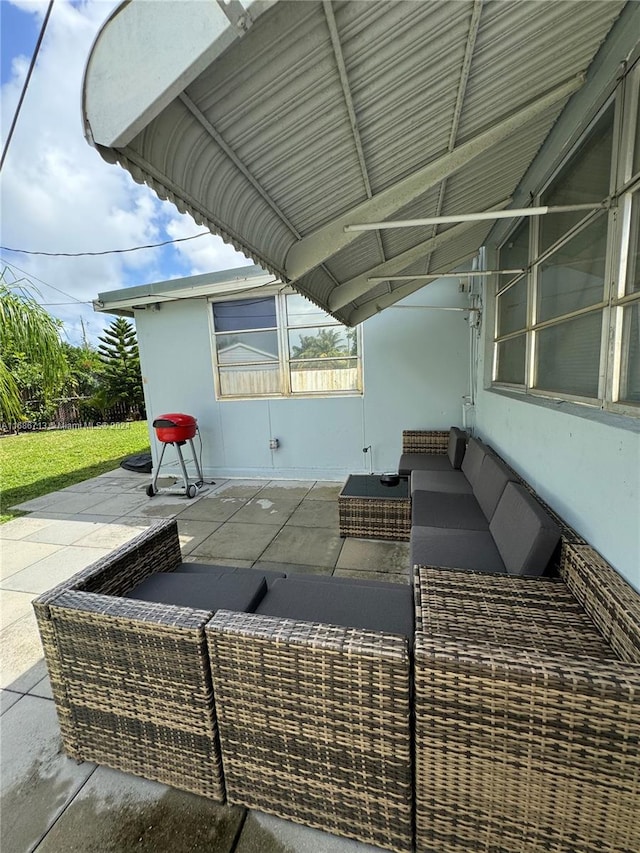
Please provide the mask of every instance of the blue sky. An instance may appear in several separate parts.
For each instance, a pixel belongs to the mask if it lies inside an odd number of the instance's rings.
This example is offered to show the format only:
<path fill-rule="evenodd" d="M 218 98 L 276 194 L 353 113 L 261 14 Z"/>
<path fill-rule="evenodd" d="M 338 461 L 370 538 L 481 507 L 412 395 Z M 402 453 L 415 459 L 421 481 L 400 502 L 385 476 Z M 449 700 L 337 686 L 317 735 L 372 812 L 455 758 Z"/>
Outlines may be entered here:
<path fill-rule="evenodd" d="M 92 43 L 104 20 L 118 4 L 118 0 L 55 0 L 40 53 L 0 178 L 1 245 L 13 249 L 53 252 L 84 252 L 126 248 L 195 235 L 205 230 L 167 202 L 161 202 L 149 188 L 137 184 L 122 168 L 105 163 L 84 138 L 80 110 L 82 77 Z M 81 342 L 81 317 L 92 341 L 113 318 L 94 313 L 90 304 L 99 292 L 244 265 L 251 262 L 212 235 L 173 246 L 125 254 L 75 258 L 52 258 L 1 250 L 0 267 L 8 283 L 23 278 L 32 284 L 34 296 L 64 323 L 65 336 L 72 344 Z M 48 0 L 0 0 L 1 49 L 1 131 L 3 147 L 46 10 Z"/>

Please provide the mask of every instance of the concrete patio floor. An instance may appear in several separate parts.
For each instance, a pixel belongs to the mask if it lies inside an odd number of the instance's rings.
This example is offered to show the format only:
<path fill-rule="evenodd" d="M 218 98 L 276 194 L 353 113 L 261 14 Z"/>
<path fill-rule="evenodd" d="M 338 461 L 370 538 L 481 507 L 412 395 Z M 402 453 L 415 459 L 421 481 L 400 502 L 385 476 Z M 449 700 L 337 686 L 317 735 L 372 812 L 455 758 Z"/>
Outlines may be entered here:
<path fill-rule="evenodd" d="M 339 538 L 337 496 L 342 483 L 313 481 L 218 480 L 190 501 L 182 495 L 159 494 L 150 500 L 145 493 L 149 477 L 119 469 L 20 505 L 27 514 L 0 527 L 1 680 L 0 737 L 1 758 L 0 849 L 5 853 L 88 851 L 122 853 L 145 851 L 229 853 L 364 853 L 378 849 L 237 807 L 219 806 L 203 798 L 93 764 L 78 764 L 62 755 L 57 721 L 31 601 L 36 595 L 60 583 L 133 536 L 159 516 L 176 515 L 184 559 L 196 562 L 408 582 L 408 543 Z"/>

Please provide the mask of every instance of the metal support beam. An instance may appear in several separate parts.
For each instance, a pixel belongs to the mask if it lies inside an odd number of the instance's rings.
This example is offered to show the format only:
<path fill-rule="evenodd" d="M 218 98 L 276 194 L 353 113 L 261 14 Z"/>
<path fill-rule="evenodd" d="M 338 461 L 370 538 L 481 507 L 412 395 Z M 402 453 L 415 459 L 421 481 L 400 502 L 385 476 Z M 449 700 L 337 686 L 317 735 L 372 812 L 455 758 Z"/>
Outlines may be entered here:
<path fill-rule="evenodd" d="M 372 316 L 425 286 L 423 281 L 414 281 L 392 291 L 384 294 L 357 308 L 352 311 L 348 318 L 348 323 L 351 327 L 357 325 Z M 475 252 L 455 260 L 454 265 L 462 264 L 466 262 L 471 258 L 475 256 Z M 446 275 L 443 272 L 439 277 Z"/>
<path fill-rule="evenodd" d="M 572 78 L 531 103 L 515 112 L 477 136 L 413 173 L 397 183 L 343 214 L 318 230 L 300 240 L 291 247 L 284 263 L 287 279 L 295 280 L 320 264 L 356 239 L 355 233 L 346 233 L 344 227 L 355 220 L 384 219 L 403 207 L 450 175 L 462 168 L 528 122 L 532 121 L 559 102 L 563 101 L 580 88 L 584 80 L 584 73 Z"/>
<path fill-rule="evenodd" d="M 377 283 L 385 281 L 405 281 L 424 280 L 431 281 L 445 277 L 469 278 L 478 277 L 486 277 L 494 275 L 517 275 L 525 272 L 524 268 L 518 269 L 492 270 L 479 271 L 461 272 L 452 271 L 433 274 L 404 275 L 380 277 L 374 276 L 367 279 L 372 283 Z"/>
<path fill-rule="evenodd" d="M 331 0 L 323 0 L 323 7 L 331 39 L 336 65 L 340 79 L 345 105 L 349 118 L 353 139 L 367 197 L 369 199 L 373 197 L 366 161 L 350 86 L 339 34 Z M 386 260 L 381 235 L 376 233 L 377 242 L 380 255 L 382 261 Z"/>
<path fill-rule="evenodd" d="M 466 222 L 455 226 L 440 234 L 427 240 L 391 259 L 351 279 L 334 289 L 329 296 L 328 304 L 331 311 L 337 310 L 372 289 L 370 277 L 375 275 L 383 280 L 388 280 L 388 276 L 400 273 L 413 263 L 446 244 L 458 238 L 476 225 L 476 222 Z M 498 207 L 505 207 L 510 203 L 511 199 L 505 199 Z"/>
<path fill-rule="evenodd" d="M 599 204 L 585 204 L 550 206 L 542 206 L 507 210 L 503 211 L 489 211 L 466 214 L 457 214 L 416 219 L 346 225 L 344 228 L 345 232 L 361 232 L 374 230 L 419 227 L 460 222 L 469 222 L 515 218 L 532 217 L 556 213 L 579 211 L 593 211 L 607 208 L 609 203 L 605 201 Z"/>

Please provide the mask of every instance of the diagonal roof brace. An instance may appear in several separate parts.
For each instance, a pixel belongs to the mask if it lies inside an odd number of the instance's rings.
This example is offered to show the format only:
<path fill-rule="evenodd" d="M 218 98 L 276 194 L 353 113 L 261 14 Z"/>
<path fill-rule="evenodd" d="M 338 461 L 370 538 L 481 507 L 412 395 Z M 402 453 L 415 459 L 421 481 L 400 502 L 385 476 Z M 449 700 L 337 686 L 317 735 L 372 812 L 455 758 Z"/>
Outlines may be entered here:
<path fill-rule="evenodd" d="M 581 87 L 586 76 L 582 73 L 560 85 L 538 99 L 512 114 L 477 136 L 459 146 L 390 187 L 346 212 L 331 222 L 293 244 L 288 253 L 285 263 L 286 278 L 293 281 L 320 264 L 356 239 L 357 233 L 344 231 L 344 227 L 355 221 L 382 220 L 403 207 L 435 185 L 473 160 L 526 123 L 533 120 L 558 102 L 566 99 Z"/>
<path fill-rule="evenodd" d="M 478 222 L 464 222 L 419 244 L 391 259 L 370 269 L 342 284 L 331 292 L 328 302 L 331 311 L 337 310 L 371 290 L 375 285 L 369 280 L 373 276 L 383 280 L 388 280 L 384 276 L 399 273 L 413 263 L 419 260 L 443 245 L 457 239 L 468 230 L 476 226 Z M 494 211 L 506 208 L 512 202 L 509 197 L 493 207 Z"/>
<path fill-rule="evenodd" d="M 607 200 L 599 204 L 582 204 L 534 207 L 515 209 L 504 211 L 488 211 L 466 214 L 456 214 L 445 216 L 438 216 L 408 220 L 394 220 L 383 222 L 346 225 L 343 229 L 347 232 L 377 231 L 387 229 L 400 229 L 463 222 L 543 216 L 547 214 L 580 211 L 591 211 L 608 208 L 609 204 Z"/>
<path fill-rule="evenodd" d="M 375 307 L 373 311 L 371 309 L 371 300 L 366 304 L 360 306 L 352 311 L 348 318 L 348 325 L 355 326 L 367 319 L 375 313 L 378 313 L 425 286 L 423 281 L 418 280 L 406 284 L 380 296 L 375 299 Z M 450 266 L 454 266 L 461 265 L 476 256 L 477 252 L 475 251 L 456 259 Z M 456 275 L 444 270 L 439 277 L 450 276 L 454 277 Z"/>

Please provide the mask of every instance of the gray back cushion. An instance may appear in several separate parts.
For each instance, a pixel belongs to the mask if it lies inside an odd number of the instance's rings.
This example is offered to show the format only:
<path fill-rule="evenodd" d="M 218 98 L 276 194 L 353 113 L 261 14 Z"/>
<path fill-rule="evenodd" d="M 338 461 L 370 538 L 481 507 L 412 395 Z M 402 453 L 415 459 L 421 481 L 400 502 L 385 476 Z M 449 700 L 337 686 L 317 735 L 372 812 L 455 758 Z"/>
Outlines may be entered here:
<path fill-rule="evenodd" d="M 479 473 L 482 462 L 487 451 L 487 448 L 479 439 L 471 438 L 467 446 L 461 466 L 462 470 L 470 484 L 474 486 Z"/>
<path fill-rule="evenodd" d="M 451 464 L 454 469 L 460 469 L 466 449 L 466 434 L 461 430 L 455 427 L 451 427 L 449 437 L 448 448 L 447 453 Z"/>
<path fill-rule="evenodd" d="M 520 575 L 538 576 L 543 574 L 560 539 L 560 529 L 540 505 L 521 484 L 510 482 L 506 486 L 495 511 L 489 528 L 502 559 L 509 574 Z"/>
<path fill-rule="evenodd" d="M 505 465 L 491 453 L 487 453 L 482 461 L 479 474 L 473 487 L 473 492 L 487 520 L 491 521 L 499 501 L 508 482 L 512 481 L 514 477 Z"/>

